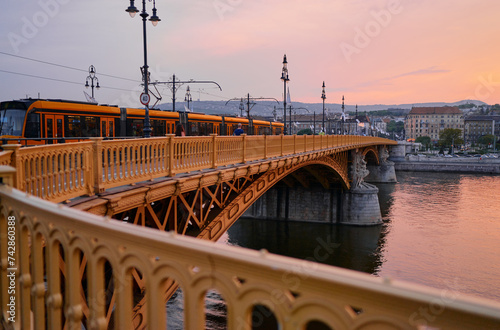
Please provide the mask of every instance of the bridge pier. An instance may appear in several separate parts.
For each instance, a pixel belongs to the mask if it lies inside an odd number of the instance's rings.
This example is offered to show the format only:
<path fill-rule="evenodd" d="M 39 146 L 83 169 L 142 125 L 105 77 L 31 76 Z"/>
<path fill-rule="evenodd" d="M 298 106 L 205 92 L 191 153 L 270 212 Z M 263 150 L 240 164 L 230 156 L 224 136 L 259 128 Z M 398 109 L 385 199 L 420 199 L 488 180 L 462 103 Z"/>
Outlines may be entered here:
<path fill-rule="evenodd" d="M 386 148 L 379 151 L 380 166 L 369 166 L 375 173 L 370 177 L 365 157 L 361 150 L 352 150 L 351 158 L 350 176 L 352 180 L 350 190 L 345 190 L 341 185 L 326 189 L 319 185 L 306 187 L 299 185 L 291 187 L 284 184 L 276 185 L 269 190 L 247 210 L 243 217 L 262 219 L 276 219 L 288 221 L 297 221 L 342 224 L 360 226 L 368 226 L 382 224 L 382 218 L 378 195 L 379 189 L 374 185 L 364 182 L 367 177 L 371 182 L 383 183 L 396 182 L 396 178 L 393 163 L 387 161 L 388 154 Z"/>
<path fill-rule="evenodd" d="M 378 188 L 363 181 L 369 174 L 365 157 L 361 150 L 357 149 L 351 151 L 351 158 L 352 162 L 350 170 L 351 182 L 351 189 L 343 195 L 343 215 L 340 223 L 345 224 L 362 226 L 382 224 L 382 219 L 378 197 Z"/>
<path fill-rule="evenodd" d="M 397 181 L 394 163 L 395 162 L 389 161 L 388 162 L 389 154 L 387 147 L 383 146 L 379 148 L 379 165 L 366 165 L 369 172 L 368 176 L 365 179 L 366 182 L 377 183 L 396 183 Z"/>
<path fill-rule="evenodd" d="M 362 226 L 376 225 L 382 223 L 382 220 L 378 197 L 378 187 L 365 183 L 362 188 L 346 191 L 340 188 L 326 190 L 320 186 L 312 187 L 308 189 L 299 186 L 291 188 L 284 186 L 273 187 L 260 198 L 244 213 L 243 217 L 266 220 L 267 219 L 275 219 L 287 221 L 296 221 L 320 223 L 342 224 Z"/>
<path fill-rule="evenodd" d="M 269 190 L 249 207 L 242 217 L 248 218 L 261 219 L 274 219 L 288 221 L 300 221 L 320 223 L 336 223 L 340 222 L 342 212 L 340 208 L 342 191 L 339 189 L 332 189 L 326 190 L 320 186 L 314 186 L 307 189 L 301 186 L 289 187 L 285 185 L 277 185 Z"/>
<path fill-rule="evenodd" d="M 364 226 L 377 225 L 382 223 L 382 219 L 378 196 L 379 191 L 377 187 L 370 184 L 364 183 L 362 186 L 345 192 L 342 197 L 342 217 L 339 223 L 349 225 Z"/>

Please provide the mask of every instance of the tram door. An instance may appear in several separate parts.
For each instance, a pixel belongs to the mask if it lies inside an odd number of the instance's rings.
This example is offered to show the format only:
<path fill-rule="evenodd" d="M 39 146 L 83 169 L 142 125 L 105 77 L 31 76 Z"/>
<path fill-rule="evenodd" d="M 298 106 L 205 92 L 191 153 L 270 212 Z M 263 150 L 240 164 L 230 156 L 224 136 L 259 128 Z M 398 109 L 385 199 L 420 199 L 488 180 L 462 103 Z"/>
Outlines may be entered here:
<path fill-rule="evenodd" d="M 114 124 L 114 118 L 102 117 L 101 120 L 101 137 L 113 137 L 115 136 L 114 131 L 115 131 Z"/>
<path fill-rule="evenodd" d="M 45 115 L 45 135 L 48 139 L 46 144 L 53 144 L 58 143 L 58 140 L 53 138 L 64 138 L 64 127 L 63 123 L 64 117 L 61 115 Z"/>

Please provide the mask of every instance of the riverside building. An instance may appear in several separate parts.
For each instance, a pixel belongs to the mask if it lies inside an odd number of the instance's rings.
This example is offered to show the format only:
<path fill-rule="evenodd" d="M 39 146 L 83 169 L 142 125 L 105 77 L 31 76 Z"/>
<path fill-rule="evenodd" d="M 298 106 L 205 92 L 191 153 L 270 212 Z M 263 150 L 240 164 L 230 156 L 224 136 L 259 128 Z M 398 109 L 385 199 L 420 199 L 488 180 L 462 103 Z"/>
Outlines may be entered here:
<path fill-rule="evenodd" d="M 413 107 L 405 120 L 405 127 L 406 139 L 415 139 L 422 136 L 427 136 L 431 138 L 431 141 L 436 142 L 439 140 L 440 132 L 449 128 L 464 130 L 464 113 L 457 107 L 446 106 L 444 107 Z"/>
<path fill-rule="evenodd" d="M 495 137 L 500 135 L 500 115 L 472 115 L 465 118 L 464 125 L 465 128 L 464 133 L 464 141 L 468 144 L 474 144 L 478 142 L 479 138 L 486 135 L 494 135 Z"/>

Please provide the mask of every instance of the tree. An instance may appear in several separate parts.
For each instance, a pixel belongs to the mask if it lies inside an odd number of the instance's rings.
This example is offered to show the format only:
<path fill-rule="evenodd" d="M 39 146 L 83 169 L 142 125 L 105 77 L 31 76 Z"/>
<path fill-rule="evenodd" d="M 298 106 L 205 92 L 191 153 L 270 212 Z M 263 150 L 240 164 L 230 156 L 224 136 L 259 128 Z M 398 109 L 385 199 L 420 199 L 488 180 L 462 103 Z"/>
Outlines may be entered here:
<path fill-rule="evenodd" d="M 485 135 L 481 136 L 478 140 L 478 143 L 483 145 L 486 146 L 487 146 L 494 143 L 495 137 L 494 135 L 488 134 L 489 135 Z"/>
<path fill-rule="evenodd" d="M 441 147 L 447 146 L 451 146 L 452 144 L 456 145 L 460 145 L 464 143 L 462 136 L 463 132 L 459 129 L 455 129 L 449 128 L 442 131 L 441 131 L 438 143 Z"/>
<path fill-rule="evenodd" d="M 393 120 L 391 120 L 387 125 L 387 132 L 391 132 L 400 133 L 404 128 L 404 122 L 397 122 Z"/>
<path fill-rule="evenodd" d="M 303 129 L 297 132 L 297 135 L 313 135 L 313 133 L 311 129 L 307 128 L 308 129 Z"/>
<path fill-rule="evenodd" d="M 475 104 L 471 103 L 468 103 L 460 105 L 457 107 L 460 109 L 470 109 L 475 107 Z"/>
<path fill-rule="evenodd" d="M 415 142 L 420 143 L 427 148 L 429 148 L 429 146 L 431 143 L 431 138 L 428 136 L 421 136 L 417 138 L 416 138 Z"/>

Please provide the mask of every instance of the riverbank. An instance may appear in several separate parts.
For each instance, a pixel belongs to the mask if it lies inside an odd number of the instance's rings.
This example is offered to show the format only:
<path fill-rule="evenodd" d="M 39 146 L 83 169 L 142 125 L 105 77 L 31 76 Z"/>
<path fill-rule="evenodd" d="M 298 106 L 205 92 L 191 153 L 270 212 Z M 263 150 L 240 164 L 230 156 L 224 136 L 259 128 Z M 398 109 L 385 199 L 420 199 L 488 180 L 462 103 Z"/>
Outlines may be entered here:
<path fill-rule="evenodd" d="M 456 157 L 450 158 L 433 156 L 417 155 L 408 155 L 403 158 L 399 157 L 389 159 L 394 162 L 395 170 L 400 171 L 429 172 L 443 172 L 466 173 L 491 174 L 500 174 L 500 159 L 491 158 L 469 157 Z"/>

